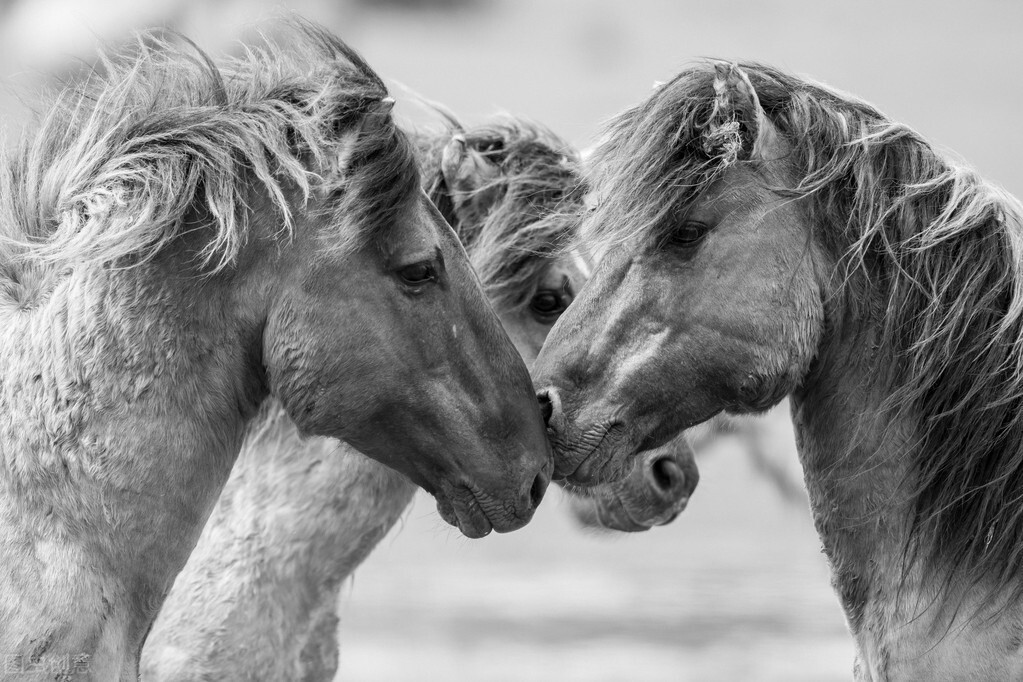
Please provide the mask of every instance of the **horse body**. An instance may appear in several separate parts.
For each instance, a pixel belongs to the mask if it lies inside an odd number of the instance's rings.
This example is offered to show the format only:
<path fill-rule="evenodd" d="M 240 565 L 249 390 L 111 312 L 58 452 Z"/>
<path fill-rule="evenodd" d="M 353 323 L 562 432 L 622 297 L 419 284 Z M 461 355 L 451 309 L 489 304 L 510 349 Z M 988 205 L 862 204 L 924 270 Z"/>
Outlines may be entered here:
<path fill-rule="evenodd" d="M 92 657 L 82 663 L 96 679 L 134 679 L 134 671 L 116 665 L 137 655 L 144 634 L 177 571 L 184 564 L 240 445 L 245 423 L 261 395 L 239 377 L 252 377 L 254 358 L 239 352 L 242 329 L 209 324 L 228 303 L 215 284 L 202 287 L 186 306 L 180 290 L 197 286 L 194 280 L 157 277 L 146 267 L 128 270 L 69 274 L 38 307 L 8 312 L 4 329 L 1 405 L 5 416 L 0 442 L 8 475 L 4 478 L 0 624 L 2 650 L 25 656 L 25 665 L 52 652 Z M 174 333 L 181 328 L 216 328 L 220 333 L 193 336 Z M 201 389 L 186 401 L 179 385 Z"/>
<path fill-rule="evenodd" d="M 797 440 L 816 525 L 858 650 L 856 679 L 1018 679 L 1023 673 L 1019 500 L 1023 443 L 1020 437 L 1020 350 L 1022 212 L 1017 202 L 933 149 L 925 140 L 857 99 L 764 66 L 714 64 L 685 71 L 616 121 L 595 157 L 599 202 L 588 221 L 587 232 L 607 253 L 585 289 L 551 332 L 534 368 L 534 379 L 552 409 L 549 421 L 557 457 L 578 463 L 583 479 L 606 477 L 639 449 L 654 447 L 683 429 L 721 413 L 759 412 L 790 396 Z"/>
<path fill-rule="evenodd" d="M 337 667 L 337 600 L 342 584 L 404 512 L 416 489 L 405 477 L 332 438 L 302 438 L 293 422 L 276 406 L 271 406 L 249 433 L 235 468 L 190 560 L 178 578 L 142 653 L 142 680 L 330 679 Z"/>
<path fill-rule="evenodd" d="M 302 434 L 346 438 L 436 495 L 441 515 L 471 537 L 515 529 L 527 523 L 549 480 L 549 449 L 528 373 L 489 306 L 454 235 L 422 192 L 411 146 L 391 118 L 385 87 L 359 55 L 325 31 L 302 25 L 284 50 L 271 42 L 220 68 L 196 47 L 150 37 L 132 54 L 107 62 L 107 73 L 62 94 L 36 134 L 23 142 L 0 176 L 0 313 L 3 317 L 0 446 L 0 561 L 0 649 L 16 676 L 81 674 L 96 680 L 136 679 L 139 649 L 172 582 L 196 541 L 240 448 L 246 423 L 268 395 L 278 400 Z"/>

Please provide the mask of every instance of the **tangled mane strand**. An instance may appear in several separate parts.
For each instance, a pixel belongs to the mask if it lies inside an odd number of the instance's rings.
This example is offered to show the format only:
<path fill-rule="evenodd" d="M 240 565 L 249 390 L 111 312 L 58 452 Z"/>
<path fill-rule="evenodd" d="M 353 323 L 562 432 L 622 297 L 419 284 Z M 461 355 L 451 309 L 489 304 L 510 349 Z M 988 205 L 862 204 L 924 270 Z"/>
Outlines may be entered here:
<path fill-rule="evenodd" d="M 184 232 L 186 213 L 197 206 L 212 218 L 211 233 L 198 257 L 202 264 L 219 270 L 232 262 L 248 237 L 247 187 L 254 181 L 278 211 L 284 232 L 291 233 L 293 194 L 302 204 L 318 191 L 337 194 L 334 209 L 349 215 L 341 249 L 359 246 L 414 194 L 419 179 L 410 145 L 388 115 L 378 114 L 387 91 L 380 79 L 354 50 L 321 28 L 297 21 L 289 23 L 286 40 L 268 40 L 219 65 L 186 38 L 172 33 L 143 33 L 133 48 L 101 59 L 101 65 L 89 78 L 58 93 L 34 135 L 28 136 L 15 150 L 0 179 L 0 247 L 6 276 L 16 278 L 18 268 L 60 268 L 73 264 L 136 264 L 148 261 Z"/>
<path fill-rule="evenodd" d="M 421 136 L 418 141 L 425 185 L 428 194 L 457 233 L 490 299 L 499 310 L 515 310 L 528 304 L 543 273 L 575 236 L 585 189 L 579 156 L 568 144 L 544 126 L 518 117 L 500 116 L 482 125 L 466 129 L 456 122 L 442 135 Z M 496 177 L 475 187 L 472 194 L 477 199 L 493 196 L 478 222 L 461 219 L 455 212 L 450 193 L 440 168 L 441 151 L 456 134 L 463 137 L 467 149 L 478 152 L 498 169 Z"/>
<path fill-rule="evenodd" d="M 882 408 L 897 419 L 916 425 L 917 442 L 912 445 L 910 478 L 904 483 L 914 509 L 907 558 L 924 558 L 928 569 L 941 571 L 948 584 L 961 578 L 986 586 L 991 600 L 1007 586 L 1013 601 L 1023 596 L 1023 585 L 1012 580 L 1023 570 L 1023 365 L 1023 211 L 1017 201 L 958 162 L 949 159 L 909 127 L 894 122 L 862 101 L 764 66 L 745 65 L 768 116 L 792 144 L 798 184 L 793 194 L 810 198 L 805 204 L 819 240 L 834 254 L 844 272 L 846 301 L 867 300 L 881 323 L 879 343 L 895 358 L 891 392 Z"/>
<path fill-rule="evenodd" d="M 618 246 L 648 240 L 660 242 L 672 227 L 677 217 L 685 213 L 692 204 L 736 159 L 723 151 L 736 146 L 724 144 L 708 149 L 705 139 L 714 109 L 713 68 L 708 64 L 684 71 L 671 81 L 658 86 L 654 94 L 642 103 L 621 113 L 608 122 L 587 166 L 596 201 L 582 227 L 585 247 L 593 253 L 605 253 Z"/>
<path fill-rule="evenodd" d="M 890 394 L 882 408 L 893 418 L 916 426 L 916 439 L 907 453 L 911 468 L 903 487 L 912 508 L 906 571 L 919 559 L 949 587 L 983 586 L 989 599 L 1023 599 L 1023 594 L 1023 442 L 1023 208 L 1017 200 L 942 153 L 907 126 L 892 121 L 869 104 L 819 84 L 759 64 L 742 64 L 767 116 L 789 144 L 788 165 L 797 185 L 782 193 L 801 199 L 817 241 L 835 258 L 847 310 L 879 325 L 878 345 L 892 356 L 891 374 L 874 378 L 888 383 Z M 602 170 L 597 187 L 601 200 L 591 219 L 595 236 L 605 244 L 656 238 L 736 159 L 707 152 L 702 142 L 714 98 L 712 65 L 698 64 L 661 88 L 646 102 L 613 120 L 595 159 Z"/>

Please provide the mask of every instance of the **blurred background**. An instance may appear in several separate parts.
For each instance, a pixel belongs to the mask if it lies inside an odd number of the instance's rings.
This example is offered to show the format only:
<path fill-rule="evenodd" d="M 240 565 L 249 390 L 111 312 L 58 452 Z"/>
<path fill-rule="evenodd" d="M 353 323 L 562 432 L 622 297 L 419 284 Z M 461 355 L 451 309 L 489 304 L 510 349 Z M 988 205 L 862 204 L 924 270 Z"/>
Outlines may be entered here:
<path fill-rule="evenodd" d="M 712 3 L 672 0 L 296 0 L 283 7 L 271 2 L 223 0 L 0 0 L 0 120 L 10 136 L 27 117 L 19 92 L 30 94 L 46 74 L 70 73 L 93 58 L 98 44 L 119 44 L 136 28 L 156 25 L 177 28 L 211 51 L 232 50 L 236 40 L 282 11 L 293 11 L 333 29 L 357 48 L 387 78 L 448 106 L 470 123 L 502 110 L 533 117 L 580 147 L 590 145 L 604 119 L 647 96 L 653 81 L 668 79 L 693 57 L 749 58 L 775 64 L 859 95 L 965 159 L 987 177 L 1023 197 L 1023 173 L 1012 155 L 1023 147 L 1021 68 L 1023 64 L 1023 5 L 1012 0 L 922 1 L 721 0 Z M 803 496 L 783 494 L 751 461 L 739 440 L 725 437 L 701 452 L 701 483 L 687 510 L 673 525 L 635 536 L 597 534 L 577 528 L 555 489 L 528 528 L 510 535 L 467 541 L 438 519 L 431 500 L 421 494 L 413 508 L 357 573 L 342 595 L 341 670 L 347 680 L 850 680 L 852 649 Z M 764 445 L 795 481 L 799 476 L 785 414 L 773 414 L 774 434 Z"/>

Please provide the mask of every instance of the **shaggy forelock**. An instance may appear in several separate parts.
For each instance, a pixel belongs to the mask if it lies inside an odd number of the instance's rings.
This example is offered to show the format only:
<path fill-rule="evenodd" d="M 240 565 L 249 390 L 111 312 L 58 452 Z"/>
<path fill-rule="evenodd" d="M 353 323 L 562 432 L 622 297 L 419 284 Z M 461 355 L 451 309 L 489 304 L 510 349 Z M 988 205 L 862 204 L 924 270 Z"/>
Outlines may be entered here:
<path fill-rule="evenodd" d="M 388 92 L 379 78 L 353 50 L 325 30 L 294 21 L 282 37 L 245 50 L 244 55 L 216 65 L 204 51 L 175 34 L 143 33 L 134 49 L 105 58 L 91 77 L 58 93 L 35 131 L 15 149 L 0 178 L 0 247 L 8 276 L 17 268 L 79 264 L 140 263 L 152 258 L 183 231 L 184 217 L 190 208 L 201 208 L 215 223 L 198 261 L 216 270 L 232 262 L 249 236 L 249 185 L 267 196 L 277 211 L 283 234 L 293 228 L 292 212 L 319 192 L 336 197 L 338 214 L 345 213 L 345 229 L 337 235 L 339 248 L 360 247 L 417 190 L 418 176 L 409 144 L 387 114 L 377 113 Z"/>
<path fill-rule="evenodd" d="M 596 203 L 590 212 L 583 227 L 585 246 L 596 253 L 604 253 L 616 247 L 662 240 L 677 219 L 723 171 L 735 162 L 734 156 L 706 151 L 704 142 L 714 103 L 714 70 L 710 64 L 701 64 L 658 87 L 646 101 L 620 114 L 607 124 L 602 139 L 587 164 Z"/>
<path fill-rule="evenodd" d="M 476 127 L 423 138 L 420 145 L 428 194 L 455 229 L 492 303 L 500 310 L 514 310 L 528 303 L 545 271 L 575 237 L 585 189 L 579 156 L 571 146 L 545 127 L 524 119 L 505 116 Z M 453 213 L 451 200 L 440 172 L 441 150 L 456 132 L 464 137 L 467 148 L 478 150 L 500 170 L 496 177 L 475 189 L 478 196 L 492 193 L 496 198 L 479 222 L 462 221 Z"/>

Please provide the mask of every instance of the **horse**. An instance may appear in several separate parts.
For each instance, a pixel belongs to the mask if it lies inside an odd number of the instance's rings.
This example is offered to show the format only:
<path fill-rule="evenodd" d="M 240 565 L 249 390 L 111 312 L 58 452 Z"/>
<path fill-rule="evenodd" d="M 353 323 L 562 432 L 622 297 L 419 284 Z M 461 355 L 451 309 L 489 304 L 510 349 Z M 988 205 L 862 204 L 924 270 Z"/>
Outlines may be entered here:
<path fill-rule="evenodd" d="M 412 145 L 390 116 L 392 101 L 379 77 L 356 52 L 325 30 L 296 21 L 279 37 L 218 65 L 203 50 L 173 35 L 145 34 L 135 49 L 109 56 L 91 77 L 58 93 L 36 129 L 18 144 L 0 170 L 0 556 L 0 641 L 7 674 L 34 679 L 40 673 L 106 680 L 137 680 L 139 651 L 175 576 L 185 563 L 239 452 L 246 425 L 271 395 L 303 434 L 344 438 L 435 495 L 441 515 L 469 537 L 514 530 L 528 522 L 550 479 L 550 450 L 528 372 L 489 305 L 456 237 L 422 191 Z"/>
<path fill-rule="evenodd" d="M 348 445 L 329 438 L 303 439 L 283 411 L 271 407 L 251 428 L 238 461 L 192 556 L 179 576 L 142 652 L 143 680 L 212 679 L 330 679 L 338 665 L 337 628 L 341 585 L 404 513 L 416 489 L 405 477 L 367 458 Z M 446 131 L 413 133 L 427 194 L 456 229 L 507 332 L 527 364 L 533 360 L 549 330 L 585 282 L 587 271 L 578 254 L 562 248 L 574 235 L 578 222 L 567 208 L 580 201 L 582 190 L 580 163 L 569 145 L 543 126 L 518 117 L 500 117 L 469 128 L 448 114 Z M 630 500 L 628 523 L 658 523 L 684 504 L 697 480 L 694 464 L 671 452 L 675 464 L 689 476 L 653 489 L 648 481 L 655 470 L 663 477 L 676 477 L 675 469 L 653 458 L 602 504 L 589 503 L 593 512 L 614 520 L 623 514 L 615 504 L 618 497 Z M 676 497 L 663 502 L 672 490 Z"/>
<path fill-rule="evenodd" d="M 610 124 L 607 138 L 594 157 L 598 203 L 587 218 L 587 232 L 610 249 L 584 290 L 552 331 L 532 371 L 548 411 L 557 457 L 598 478 L 639 447 L 649 447 L 719 412 L 757 412 L 789 397 L 814 519 L 857 650 L 854 673 L 857 680 L 1023 678 L 1023 506 L 1023 259 L 1023 212 L 1017 200 L 903 125 L 855 97 L 763 64 L 696 63 Z"/>

